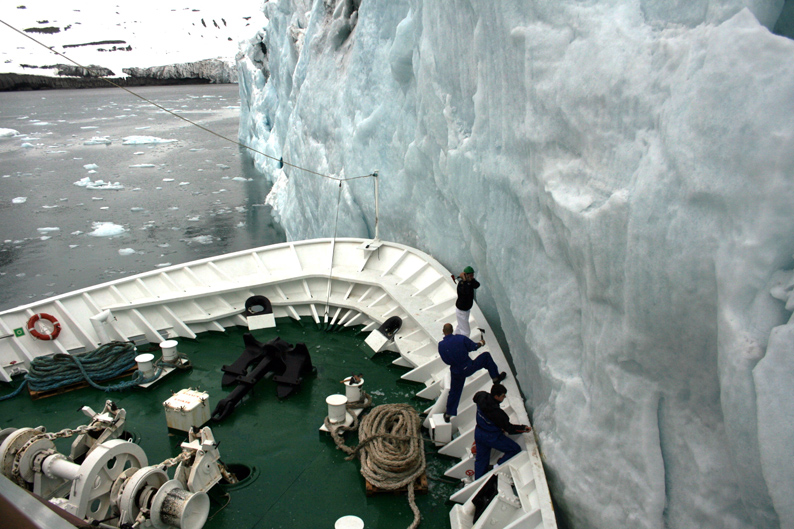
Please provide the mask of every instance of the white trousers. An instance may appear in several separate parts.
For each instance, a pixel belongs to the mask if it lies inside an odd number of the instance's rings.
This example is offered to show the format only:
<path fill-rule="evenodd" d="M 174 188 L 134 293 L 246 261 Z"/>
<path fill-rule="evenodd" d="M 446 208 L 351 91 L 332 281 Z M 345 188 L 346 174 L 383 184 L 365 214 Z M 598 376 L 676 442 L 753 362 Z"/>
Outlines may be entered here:
<path fill-rule="evenodd" d="M 462 311 L 456 307 L 456 312 L 457 324 L 454 333 L 470 337 L 470 333 L 469 318 L 470 310 Z"/>

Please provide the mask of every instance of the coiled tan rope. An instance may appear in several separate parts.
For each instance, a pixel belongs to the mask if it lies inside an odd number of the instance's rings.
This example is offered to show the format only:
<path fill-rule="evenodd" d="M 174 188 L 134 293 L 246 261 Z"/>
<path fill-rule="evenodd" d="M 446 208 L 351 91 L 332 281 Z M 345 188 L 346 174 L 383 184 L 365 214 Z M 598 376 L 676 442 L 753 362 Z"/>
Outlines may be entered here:
<path fill-rule="evenodd" d="M 409 504 L 414 514 L 414 520 L 408 529 L 416 529 L 421 519 L 421 514 L 415 502 L 414 482 L 425 471 L 426 465 L 423 440 L 421 434 L 421 420 L 417 411 L 409 404 L 385 404 L 373 408 L 363 419 L 359 427 L 359 443 L 354 449 L 345 445 L 341 433 L 345 431 L 354 430 L 355 426 L 348 427 L 340 426 L 329 429 L 338 448 L 348 454 L 347 460 L 351 460 L 358 455 L 361 465 L 361 473 L 372 485 L 385 490 L 396 490 L 407 486 Z M 326 428 L 330 424 L 326 418 Z"/>

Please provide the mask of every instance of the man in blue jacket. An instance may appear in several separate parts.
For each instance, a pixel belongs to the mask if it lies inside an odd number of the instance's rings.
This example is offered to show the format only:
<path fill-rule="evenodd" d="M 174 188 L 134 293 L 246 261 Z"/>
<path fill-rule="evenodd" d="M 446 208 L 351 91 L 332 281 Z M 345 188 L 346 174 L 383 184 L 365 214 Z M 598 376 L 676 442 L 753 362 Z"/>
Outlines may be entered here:
<path fill-rule="evenodd" d="M 520 452 L 522 448 L 514 441 L 507 437 L 504 433 L 512 435 L 531 431 L 531 427 L 524 425 L 517 425 L 510 423 L 508 415 L 501 409 L 500 404 L 505 400 L 507 389 L 499 383 L 493 385 L 490 392 L 480 391 L 472 399 L 477 405 L 475 436 L 476 451 L 475 462 L 475 479 L 478 479 L 487 472 L 492 448 L 503 452 L 503 456 L 498 460 L 497 464 L 502 464 Z"/>
<path fill-rule="evenodd" d="M 448 423 L 451 416 L 457 415 L 457 409 L 466 378 L 481 369 L 486 368 L 495 385 L 506 378 L 506 372 L 500 373 L 490 354 L 486 352 L 479 355 L 473 360 L 469 357 L 469 352 L 474 351 L 485 345 L 485 340 L 475 343 L 467 337 L 459 334 L 453 334 L 453 327 L 449 322 L 443 325 L 444 339 L 438 344 L 438 351 L 443 361 L 450 366 L 451 376 L 451 385 L 447 400 L 446 411 L 444 418 Z"/>

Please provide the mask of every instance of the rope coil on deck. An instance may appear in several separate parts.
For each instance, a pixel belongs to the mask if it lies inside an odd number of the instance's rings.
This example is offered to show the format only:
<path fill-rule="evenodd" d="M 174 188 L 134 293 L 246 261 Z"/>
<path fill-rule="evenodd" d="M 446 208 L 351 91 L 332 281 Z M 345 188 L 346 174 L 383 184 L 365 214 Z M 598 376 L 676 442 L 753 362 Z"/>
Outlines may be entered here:
<path fill-rule="evenodd" d="M 60 354 L 37 357 L 31 361 L 30 368 L 23 382 L 11 394 L 0 397 L 0 400 L 6 400 L 19 394 L 26 385 L 31 391 L 42 392 L 58 389 L 85 381 L 93 387 L 106 392 L 119 391 L 157 380 L 166 366 L 174 367 L 178 369 L 189 369 L 190 362 L 168 364 L 161 360 L 156 361 L 157 370 L 152 377 L 146 378 L 141 371 L 136 370 L 131 380 L 108 386 L 103 386 L 95 382 L 112 379 L 122 375 L 136 366 L 135 356 L 138 354 L 134 343 L 128 342 L 110 342 L 99 347 L 93 351 L 78 355 Z M 180 359 L 185 359 L 184 355 L 179 355 Z"/>
<path fill-rule="evenodd" d="M 407 486 L 409 504 L 414 514 L 414 520 L 408 529 L 416 529 L 421 519 L 421 514 L 415 502 L 414 481 L 425 472 L 426 464 L 423 440 L 421 434 L 421 420 L 417 411 L 409 404 L 385 404 L 373 408 L 362 420 L 359 427 L 359 444 L 354 448 L 346 446 L 339 432 L 354 430 L 356 426 L 328 428 L 338 448 L 348 454 L 347 460 L 351 460 L 358 455 L 361 465 L 361 474 L 372 484 L 384 490 L 396 490 Z M 326 428 L 330 425 L 326 417 Z"/>

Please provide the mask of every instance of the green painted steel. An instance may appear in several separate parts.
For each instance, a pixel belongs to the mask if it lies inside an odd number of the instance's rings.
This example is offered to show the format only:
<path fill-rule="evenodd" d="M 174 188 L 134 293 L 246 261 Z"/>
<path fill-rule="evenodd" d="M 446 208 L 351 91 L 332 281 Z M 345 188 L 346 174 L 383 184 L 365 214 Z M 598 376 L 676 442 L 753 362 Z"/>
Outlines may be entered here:
<path fill-rule="evenodd" d="M 393 352 L 371 355 L 360 329 L 325 330 L 310 320 L 279 319 L 277 328 L 252 332 L 262 343 L 278 336 L 290 343 L 306 343 L 318 372 L 305 378 L 299 392 L 280 402 L 276 396 L 276 383 L 269 379 L 263 380 L 223 423 L 210 423 L 223 461 L 229 465 L 245 465 L 253 470 L 250 478 L 237 486 L 213 488 L 210 518 L 204 528 L 318 529 L 333 528 L 335 520 L 348 514 L 361 517 L 368 528 L 388 529 L 407 527 L 413 519 L 405 494 L 366 495 L 358 461 L 346 461 L 329 436 L 318 431 L 327 413 L 326 396 L 345 392 L 341 380 L 353 373 L 364 373 L 364 389 L 373 396 L 373 405 L 400 402 L 412 404 L 421 413 L 431 402 L 414 397 L 422 385 L 398 380 L 406 369 L 391 365 L 396 356 Z M 189 387 L 209 392 L 211 408 L 234 387 L 221 388 L 221 365 L 232 363 L 243 350 L 243 328 L 233 328 L 226 331 L 204 333 L 195 340 L 179 339 L 178 352 L 187 354 L 194 366 L 191 371 L 173 374 L 150 389 L 108 394 L 89 388 L 34 401 L 24 394 L 0 404 L 0 428 L 46 426 L 49 432 L 88 423 L 79 408 L 86 404 L 99 412 L 108 398 L 127 410 L 127 427 L 153 464 L 178 454 L 186 435 L 167 428 L 162 403 L 178 390 Z M 457 460 L 438 455 L 429 440 L 425 445 L 428 456 L 429 493 L 416 495 L 423 518 L 420 528 L 449 528 L 447 498 L 459 487 L 442 473 Z M 55 444 L 62 453 L 69 454 L 69 439 Z M 356 439 L 354 434 L 347 443 L 354 446 Z M 3 387 L 0 393 L 8 393 L 13 388 Z"/>

